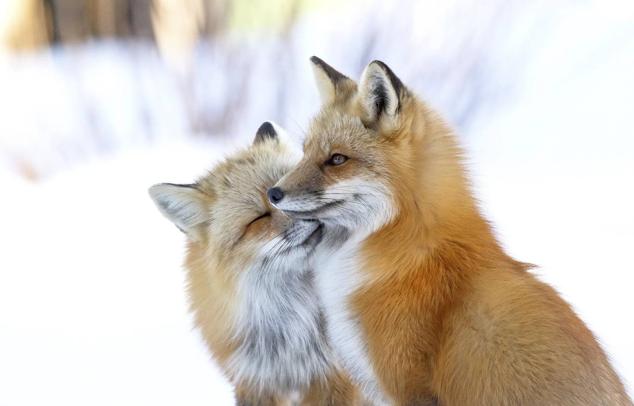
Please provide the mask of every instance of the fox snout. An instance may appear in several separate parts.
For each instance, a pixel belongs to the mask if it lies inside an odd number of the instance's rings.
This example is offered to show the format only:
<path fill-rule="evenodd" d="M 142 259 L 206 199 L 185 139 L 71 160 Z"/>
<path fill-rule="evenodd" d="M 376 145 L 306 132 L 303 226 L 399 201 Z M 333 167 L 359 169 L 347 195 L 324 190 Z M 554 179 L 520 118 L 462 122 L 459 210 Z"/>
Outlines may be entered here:
<path fill-rule="evenodd" d="M 314 219 L 315 217 L 310 209 L 317 204 L 312 198 L 316 193 L 297 191 L 290 192 L 285 190 L 278 186 L 275 186 L 267 190 L 267 196 L 271 204 L 278 209 L 283 212 L 288 216 L 295 219 Z"/>
<path fill-rule="evenodd" d="M 283 177 L 272 187 L 267 192 L 267 196 L 271 204 L 289 216 L 295 218 L 315 218 L 315 216 L 309 214 L 309 212 L 320 207 L 324 200 L 320 198 L 326 185 L 326 181 L 318 166 L 306 159 L 305 159 Z"/>

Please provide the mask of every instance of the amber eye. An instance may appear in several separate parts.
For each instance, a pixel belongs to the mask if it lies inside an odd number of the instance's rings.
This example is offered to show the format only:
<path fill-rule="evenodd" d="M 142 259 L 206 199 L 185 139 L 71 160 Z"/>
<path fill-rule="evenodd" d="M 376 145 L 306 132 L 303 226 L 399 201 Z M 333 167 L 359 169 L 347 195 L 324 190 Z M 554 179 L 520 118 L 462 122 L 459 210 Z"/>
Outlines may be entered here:
<path fill-rule="evenodd" d="M 341 165 L 347 161 L 348 157 L 344 155 L 336 153 L 329 158 L 326 162 L 327 165 L 336 166 Z"/>

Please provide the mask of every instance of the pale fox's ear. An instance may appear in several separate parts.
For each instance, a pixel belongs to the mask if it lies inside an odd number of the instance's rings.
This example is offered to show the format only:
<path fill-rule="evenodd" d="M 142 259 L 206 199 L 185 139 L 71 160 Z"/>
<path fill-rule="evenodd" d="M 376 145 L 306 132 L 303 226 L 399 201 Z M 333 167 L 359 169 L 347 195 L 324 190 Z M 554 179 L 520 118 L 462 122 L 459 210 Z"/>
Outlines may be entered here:
<path fill-rule="evenodd" d="M 209 219 L 209 212 L 207 195 L 197 189 L 195 185 L 184 185 L 164 183 L 154 185 L 148 190 L 151 197 L 161 213 L 172 222 L 191 239 L 195 241 L 201 241 L 204 235 L 204 227 Z"/>
<path fill-rule="evenodd" d="M 293 141 L 284 128 L 283 128 L 271 121 L 265 121 L 256 132 L 253 141 L 253 146 L 269 140 L 276 140 L 279 144 L 281 146 L 296 154 L 301 152 L 301 146 L 297 145 L 297 143 Z"/>
<path fill-rule="evenodd" d="M 273 139 L 278 141 L 282 143 L 290 143 L 290 138 L 287 133 L 282 127 L 275 123 L 267 121 L 262 124 L 261 125 L 256 132 L 256 134 L 253 143 L 254 145 L 264 141 Z"/>
<path fill-rule="evenodd" d="M 322 104 L 329 104 L 334 102 L 339 99 L 344 99 L 348 97 L 356 87 L 356 83 L 346 76 L 336 70 L 319 58 L 313 55 L 310 59 L 312 65 L 314 74 L 319 93 L 321 98 Z"/>
<path fill-rule="evenodd" d="M 264 122 L 258 129 L 254 139 L 253 146 L 268 140 L 276 140 L 282 148 L 290 153 L 292 158 L 301 158 L 302 152 L 301 145 L 298 145 L 288 134 L 282 127 L 272 122 Z"/>
<path fill-rule="evenodd" d="M 275 128 L 271 122 L 265 122 L 257 129 L 253 144 L 254 145 L 261 143 L 268 140 L 278 139 L 278 133 Z"/>
<path fill-rule="evenodd" d="M 403 97 L 407 94 L 407 90 L 399 79 L 391 70 L 387 65 L 380 61 L 375 60 L 366 67 L 362 75 L 359 88 L 358 96 L 361 106 L 365 113 L 364 121 L 370 126 L 376 126 L 382 124 L 382 121 L 386 121 L 386 124 L 394 124 L 400 110 Z"/>

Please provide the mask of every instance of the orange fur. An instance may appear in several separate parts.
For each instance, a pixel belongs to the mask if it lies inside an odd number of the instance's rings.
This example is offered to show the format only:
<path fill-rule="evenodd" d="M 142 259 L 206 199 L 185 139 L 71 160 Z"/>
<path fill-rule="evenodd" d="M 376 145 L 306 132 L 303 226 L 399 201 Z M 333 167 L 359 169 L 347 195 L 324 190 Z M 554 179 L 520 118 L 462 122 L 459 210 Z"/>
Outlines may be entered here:
<path fill-rule="evenodd" d="M 330 75 L 337 82 L 325 99 L 326 103 L 313 122 L 306 141 L 304 160 L 277 184 L 289 197 L 301 197 L 355 177 L 371 178 L 388 184 L 396 213 L 390 221 L 363 241 L 357 259 L 364 280 L 348 296 L 352 316 L 356 318 L 381 389 L 395 405 L 439 404 L 444 406 L 490 405 L 632 405 L 623 386 L 591 332 L 554 290 L 526 271 L 530 267 L 509 257 L 496 240 L 490 226 L 482 216 L 473 197 L 461 159 L 462 153 L 452 132 L 435 113 L 406 89 L 396 89 L 401 103 L 395 117 L 381 117 L 374 123 L 363 105 L 364 91 L 350 80 Z M 334 152 L 348 156 L 348 161 L 339 167 L 322 164 Z"/>

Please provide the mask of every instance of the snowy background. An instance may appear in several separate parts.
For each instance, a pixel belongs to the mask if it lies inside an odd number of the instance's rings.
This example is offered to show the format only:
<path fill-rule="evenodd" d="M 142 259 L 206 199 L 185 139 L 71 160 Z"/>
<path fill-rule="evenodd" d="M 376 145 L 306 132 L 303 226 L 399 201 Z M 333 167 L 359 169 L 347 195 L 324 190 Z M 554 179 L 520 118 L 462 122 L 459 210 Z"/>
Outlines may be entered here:
<path fill-rule="evenodd" d="M 539 277 L 556 287 L 597 335 L 629 389 L 634 389 L 634 266 L 631 258 L 634 239 L 634 3 L 630 1 L 494 1 L 424 1 L 370 2 L 352 1 L 300 2 L 281 23 L 270 16 L 289 13 L 288 1 L 263 2 L 242 0 L 237 10 L 251 19 L 234 18 L 221 35 L 202 37 L 175 52 L 151 39 L 101 38 L 18 51 L 0 43 L 0 400 L 0 405 L 232 405 L 232 391 L 208 355 L 188 316 L 181 265 L 184 241 L 178 230 L 161 217 L 146 194 L 153 182 L 189 182 L 228 152 L 247 144 L 261 121 L 274 119 L 300 139 L 318 103 L 307 58 L 314 53 L 355 79 L 371 59 L 383 59 L 408 86 L 434 105 L 455 126 L 467 150 L 477 194 L 505 247 L 518 259 L 537 264 Z M 0 0 L 0 41 L 4 24 L 16 0 Z"/>

